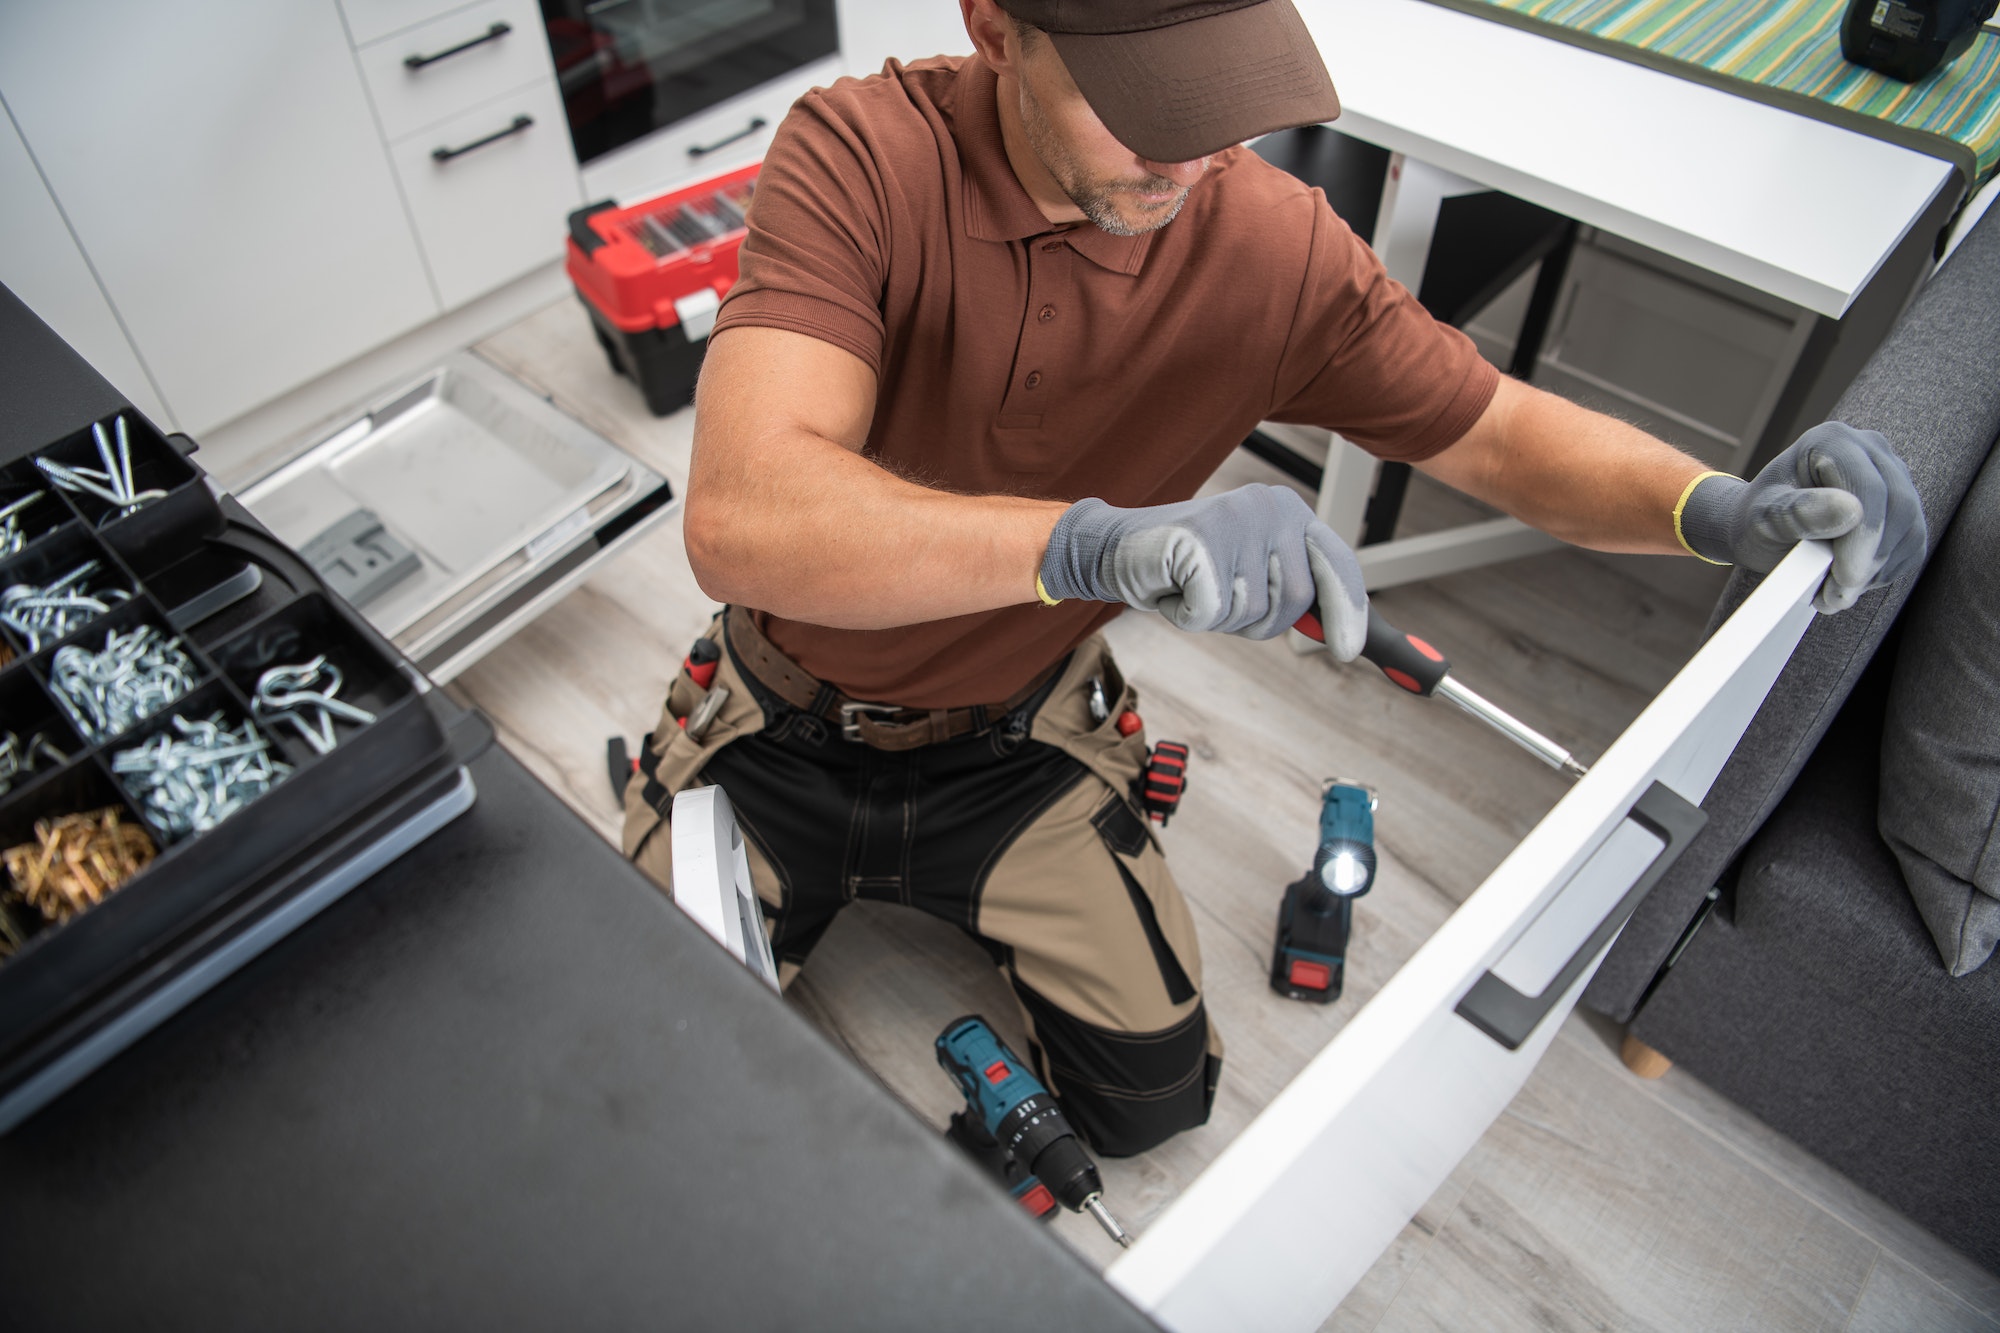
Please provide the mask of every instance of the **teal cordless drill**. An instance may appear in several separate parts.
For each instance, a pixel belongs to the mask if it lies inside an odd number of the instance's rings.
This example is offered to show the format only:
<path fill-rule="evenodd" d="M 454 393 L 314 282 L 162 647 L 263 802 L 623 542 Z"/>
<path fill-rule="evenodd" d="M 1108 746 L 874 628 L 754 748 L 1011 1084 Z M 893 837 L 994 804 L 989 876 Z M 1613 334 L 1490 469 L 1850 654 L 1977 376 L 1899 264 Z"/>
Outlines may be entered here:
<path fill-rule="evenodd" d="M 981 1017 L 970 1014 L 949 1024 L 936 1040 L 937 1061 L 958 1085 L 968 1107 L 954 1115 L 949 1136 L 1000 1176 L 1014 1198 L 1038 1218 L 1048 1216 L 1057 1200 L 1074 1212 L 1087 1212 L 1123 1247 L 1132 1240 L 1102 1202 L 1103 1184 L 1097 1168 L 1052 1096 Z"/>

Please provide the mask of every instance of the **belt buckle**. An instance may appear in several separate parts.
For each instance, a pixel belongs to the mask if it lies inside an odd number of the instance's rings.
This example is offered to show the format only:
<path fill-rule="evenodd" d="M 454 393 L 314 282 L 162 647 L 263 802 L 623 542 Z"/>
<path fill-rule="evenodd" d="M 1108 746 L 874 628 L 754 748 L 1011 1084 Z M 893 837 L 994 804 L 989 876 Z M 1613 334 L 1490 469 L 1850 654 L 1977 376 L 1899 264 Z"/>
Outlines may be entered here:
<path fill-rule="evenodd" d="M 865 715 L 885 715 L 903 711 L 896 705 L 848 701 L 842 703 L 839 708 L 840 727 L 843 738 L 851 742 L 862 743 L 864 739 L 860 731 L 860 716 Z"/>

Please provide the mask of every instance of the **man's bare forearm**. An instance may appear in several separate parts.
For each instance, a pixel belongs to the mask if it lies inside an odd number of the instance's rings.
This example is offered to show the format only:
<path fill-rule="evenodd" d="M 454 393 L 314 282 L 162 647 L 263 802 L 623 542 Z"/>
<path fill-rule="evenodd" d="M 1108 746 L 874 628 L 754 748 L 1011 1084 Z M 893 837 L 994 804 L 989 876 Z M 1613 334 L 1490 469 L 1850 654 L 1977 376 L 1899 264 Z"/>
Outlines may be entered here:
<path fill-rule="evenodd" d="M 1036 572 L 1062 503 L 1005 496 L 963 496 L 937 491 L 896 476 L 860 455 L 873 407 L 874 377 L 858 360 L 820 343 L 801 349 L 795 335 L 746 327 L 718 340 L 703 373 L 684 522 L 688 552 L 699 584 L 709 596 L 813 623 L 845 628 L 884 628 L 988 610 L 1033 600 Z M 787 402 L 806 404 L 803 412 L 783 410 Z"/>
<path fill-rule="evenodd" d="M 1673 510 L 1688 482 L 1707 469 L 1701 461 L 1630 425 L 1512 380 L 1503 379 L 1490 409 L 1460 442 L 1421 466 L 1427 473 L 1567 542 L 1604 551 L 1686 554 L 1673 528 Z"/>

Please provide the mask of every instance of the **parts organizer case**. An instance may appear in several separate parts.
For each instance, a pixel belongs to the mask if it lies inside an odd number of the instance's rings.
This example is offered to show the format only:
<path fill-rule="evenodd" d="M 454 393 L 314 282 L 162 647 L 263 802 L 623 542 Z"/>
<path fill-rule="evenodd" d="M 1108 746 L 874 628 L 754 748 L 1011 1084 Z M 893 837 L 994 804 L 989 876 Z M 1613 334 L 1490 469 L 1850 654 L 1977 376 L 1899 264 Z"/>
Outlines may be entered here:
<path fill-rule="evenodd" d="M 739 250 L 745 234 L 744 219 L 762 164 L 753 165 L 622 209 L 606 200 L 570 214 L 566 270 L 590 314 L 598 338 L 614 370 L 633 379 L 654 415 L 666 415 L 690 403 L 717 308 L 739 276 Z"/>
<path fill-rule="evenodd" d="M 491 737 L 481 718 L 452 704 L 233 500 L 219 496 L 188 457 L 192 441 L 165 438 L 128 409 L 133 488 L 166 493 L 122 518 L 113 505 L 52 486 L 30 457 L 0 460 L 0 508 L 38 490 L 44 495 L 19 513 L 25 547 L 0 563 L 0 587 L 46 583 L 93 559 L 100 565 L 87 584 L 127 595 L 84 626 L 33 651 L 22 636 L 0 625 L 12 658 L 0 667 L 0 728 L 25 741 L 39 731 L 68 759 L 14 777 L 0 798 L 0 848 L 33 843 L 37 821 L 110 807 L 149 834 L 158 855 L 101 901 L 57 925 L 23 902 L 6 876 L 4 909 L 24 942 L 0 963 L 0 1133 L 17 1123 L 290 930 L 471 805 L 475 794 L 463 763 Z M 345 677 L 337 697 L 375 715 L 368 724 L 340 723 L 337 744 L 322 756 L 287 727 L 255 724 L 293 771 L 209 830 L 177 836 L 151 821 L 110 763 L 113 754 L 169 729 L 176 715 L 196 721 L 220 712 L 231 727 L 253 719 L 251 698 L 265 669 L 322 655 Z M 176 637 L 197 668 L 192 689 L 122 732 L 90 740 L 52 684 L 53 656 L 71 643 L 103 649 L 107 634 L 144 624 Z M 98 450 L 88 428 L 45 445 L 36 454 L 75 466 L 96 467 Z"/>

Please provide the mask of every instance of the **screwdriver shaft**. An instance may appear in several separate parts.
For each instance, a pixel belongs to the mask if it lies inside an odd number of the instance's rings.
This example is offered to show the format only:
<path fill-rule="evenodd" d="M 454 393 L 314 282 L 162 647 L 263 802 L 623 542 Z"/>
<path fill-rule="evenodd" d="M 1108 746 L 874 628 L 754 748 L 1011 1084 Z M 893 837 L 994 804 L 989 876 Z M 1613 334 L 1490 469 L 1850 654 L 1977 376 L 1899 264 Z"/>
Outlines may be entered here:
<path fill-rule="evenodd" d="M 1447 675 L 1435 685 L 1434 697 L 1444 699 L 1503 734 L 1550 766 L 1580 779 L 1589 771 L 1575 759 L 1572 754 L 1552 740 L 1531 728 Z"/>

